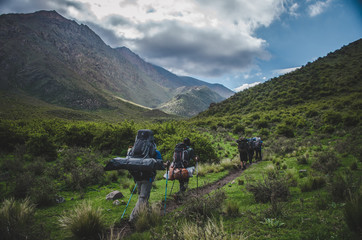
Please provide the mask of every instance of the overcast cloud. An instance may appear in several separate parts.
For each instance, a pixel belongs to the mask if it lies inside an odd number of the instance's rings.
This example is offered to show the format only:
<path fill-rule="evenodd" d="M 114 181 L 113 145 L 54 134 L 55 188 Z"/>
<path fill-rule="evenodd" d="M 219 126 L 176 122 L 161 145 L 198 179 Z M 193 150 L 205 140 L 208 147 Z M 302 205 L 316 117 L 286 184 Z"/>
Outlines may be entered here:
<path fill-rule="evenodd" d="M 224 79 L 222 83 L 232 88 L 242 85 L 245 78 L 238 79 L 234 76 L 241 76 L 247 74 L 260 76 L 260 80 L 267 78 L 261 75 L 260 63 L 273 60 L 273 56 L 269 49 L 269 42 L 256 34 L 257 29 L 266 28 L 286 17 L 297 19 L 303 14 L 313 17 L 320 15 L 336 0 L 308 0 L 304 1 L 292 0 L 227 0 L 223 1 L 213 0 L 113 0 L 0 0 L 0 13 L 7 13 L 18 12 L 27 13 L 42 10 L 55 10 L 65 17 L 87 25 L 97 33 L 106 43 L 112 47 L 126 46 L 149 62 L 159 65 L 177 74 L 193 76 L 202 79 Z M 279 68 L 293 68 L 299 66 L 280 66 Z"/>

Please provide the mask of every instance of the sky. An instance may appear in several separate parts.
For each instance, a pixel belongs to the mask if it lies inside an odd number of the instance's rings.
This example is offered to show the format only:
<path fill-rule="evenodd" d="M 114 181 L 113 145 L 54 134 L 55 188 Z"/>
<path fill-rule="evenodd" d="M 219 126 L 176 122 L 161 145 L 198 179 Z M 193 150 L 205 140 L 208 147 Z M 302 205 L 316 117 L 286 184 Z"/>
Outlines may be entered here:
<path fill-rule="evenodd" d="M 148 62 L 158 65 L 178 75 L 189 76 L 212 83 L 219 83 L 235 91 L 240 91 L 299 68 L 362 37 L 362 0 L 181 0 L 32 0 L 0 0 L 0 14 L 15 13 L 29 13 L 41 10 L 54 10 L 63 16 L 80 24 L 86 24 L 101 37 L 104 42 L 113 48 L 126 46 Z"/>

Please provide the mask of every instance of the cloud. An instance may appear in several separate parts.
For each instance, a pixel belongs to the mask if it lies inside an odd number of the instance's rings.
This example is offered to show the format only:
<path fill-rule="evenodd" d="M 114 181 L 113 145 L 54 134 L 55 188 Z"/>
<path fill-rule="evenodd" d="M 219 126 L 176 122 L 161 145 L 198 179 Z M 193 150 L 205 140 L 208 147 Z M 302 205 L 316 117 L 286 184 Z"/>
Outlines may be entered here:
<path fill-rule="evenodd" d="M 325 1 L 318 1 L 315 3 L 311 5 L 309 5 L 308 10 L 308 12 L 309 16 L 314 17 L 324 12 L 326 8 L 328 8 L 332 0 L 327 0 Z"/>
<path fill-rule="evenodd" d="M 155 23 L 148 23 L 147 25 L 139 26 L 138 30 L 144 34 L 144 37 L 134 41 L 138 52 L 141 52 L 155 63 L 168 68 L 172 68 L 179 65 L 184 71 L 206 76 L 211 76 L 220 75 L 227 72 L 238 71 L 247 68 L 253 65 L 255 58 L 268 59 L 269 55 L 264 49 L 266 43 L 264 40 L 255 38 L 248 36 L 240 37 L 238 33 L 231 33 L 225 34 L 221 29 L 213 28 L 201 28 L 185 24 L 175 21 L 164 21 L 162 27 Z"/>
<path fill-rule="evenodd" d="M 239 92 L 249 88 L 252 87 L 256 86 L 257 85 L 262 83 L 260 82 L 253 82 L 255 83 L 247 84 L 247 83 L 242 85 L 242 86 L 239 87 L 234 89 L 235 92 Z"/>
<path fill-rule="evenodd" d="M 299 15 L 297 12 L 297 11 L 299 8 L 299 4 L 297 3 L 293 3 L 289 8 L 289 14 L 292 16 L 298 17 Z"/>
<path fill-rule="evenodd" d="M 273 71 L 274 74 L 279 75 L 287 74 L 288 73 L 296 70 L 300 68 L 301 67 L 296 67 L 292 68 L 278 69 Z"/>
<path fill-rule="evenodd" d="M 237 74 L 255 68 L 258 60 L 267 60 L 271 57 L 267 50 L 268 45 L 266 41 L 256 36 L 255 31 L 261 27 L 267 27 L 285 12 L 295 13 L 299 6 L 288 0 L 232 0 L 225 1 L 215 0 L 186 0 L 182 1 L 174 0 L 155 0 L 151 2 L 146 0 L 101 1 L 97 0 L 15 0 L 7 1 L 1 0 L 0 5 L 1 12 L 30 12 L 40 10 L 55 10 L 66 17 L 88 25 L 108 44 L 112 47 L 126 46 L 144 58 L 153 63 L 164 67 L 175 72 L 202 77 L 214 77 L 221 76 L 226 73 L 231 74 Z"/>

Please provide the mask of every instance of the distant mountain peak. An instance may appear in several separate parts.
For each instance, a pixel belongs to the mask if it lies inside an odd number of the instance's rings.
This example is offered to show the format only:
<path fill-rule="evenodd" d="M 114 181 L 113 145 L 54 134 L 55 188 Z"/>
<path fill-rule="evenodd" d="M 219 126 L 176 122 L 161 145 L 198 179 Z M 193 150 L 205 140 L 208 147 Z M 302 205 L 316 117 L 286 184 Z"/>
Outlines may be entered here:
<path fill-rule="evenodd" d="M 208 86 L 211 93 L 218 93 L 223 97 L 233 95 L 232 91 L 221 85 L 213 85 L 197 79 L 178 76 L 161 67 L 147 62 L 127 47 L 113 48 L 105 44 L 101 38 L 87 26 L 65 18 L 55 11 L 42 11 L 26 14 L 6 14 L 0 16 L 0 45 L 2 49 L 0 53 L 0 90 L 22 91 L 32 97 L 37 98 L 49 103 L 77 109 L 86 109 L 113 108 L 126 103 L 114 99 L 118 97 L 137 104 L 151 108 L 156 108 L 169 101 L 176 95 L 187 92 L 189 87 L 202 86 Z"/>

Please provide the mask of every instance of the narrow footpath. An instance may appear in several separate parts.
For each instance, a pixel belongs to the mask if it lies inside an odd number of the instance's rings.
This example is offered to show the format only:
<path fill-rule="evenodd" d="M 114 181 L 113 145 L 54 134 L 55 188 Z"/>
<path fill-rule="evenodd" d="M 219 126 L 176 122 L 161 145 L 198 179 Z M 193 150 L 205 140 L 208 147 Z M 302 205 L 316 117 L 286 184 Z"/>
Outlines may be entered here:
<path fill-rule="evenodd" d="M 225 176 L 217 181 L 203 186 L 198 188 L 199 189 L 191 189 L 187 191 L 187 195 L 189 195 L 193 196 L 198 195 L 202 196 L 207 194 L 213 191 L 221 188 L 230 182 L 231 182 L 242 174 L 244 170 L 240 169 L 232 169 L 234 170 L 230 170 L 229 174 Z M 131 235 L 134 231 L 134 230 L 129 224 L 126 220 L 120 224 L 120 226 L 115 227 L 116 232 L 121 233 L 122 238 L 123 237 Z M 169 196 L 167 197 L 166 210 L 166 214 L 172 212 L 176 209 L 186 203 L 182 201 L 177 201 Z M 251 165 L 247 165 L 247 168 L 257 163 L 253 162 Z"/>

